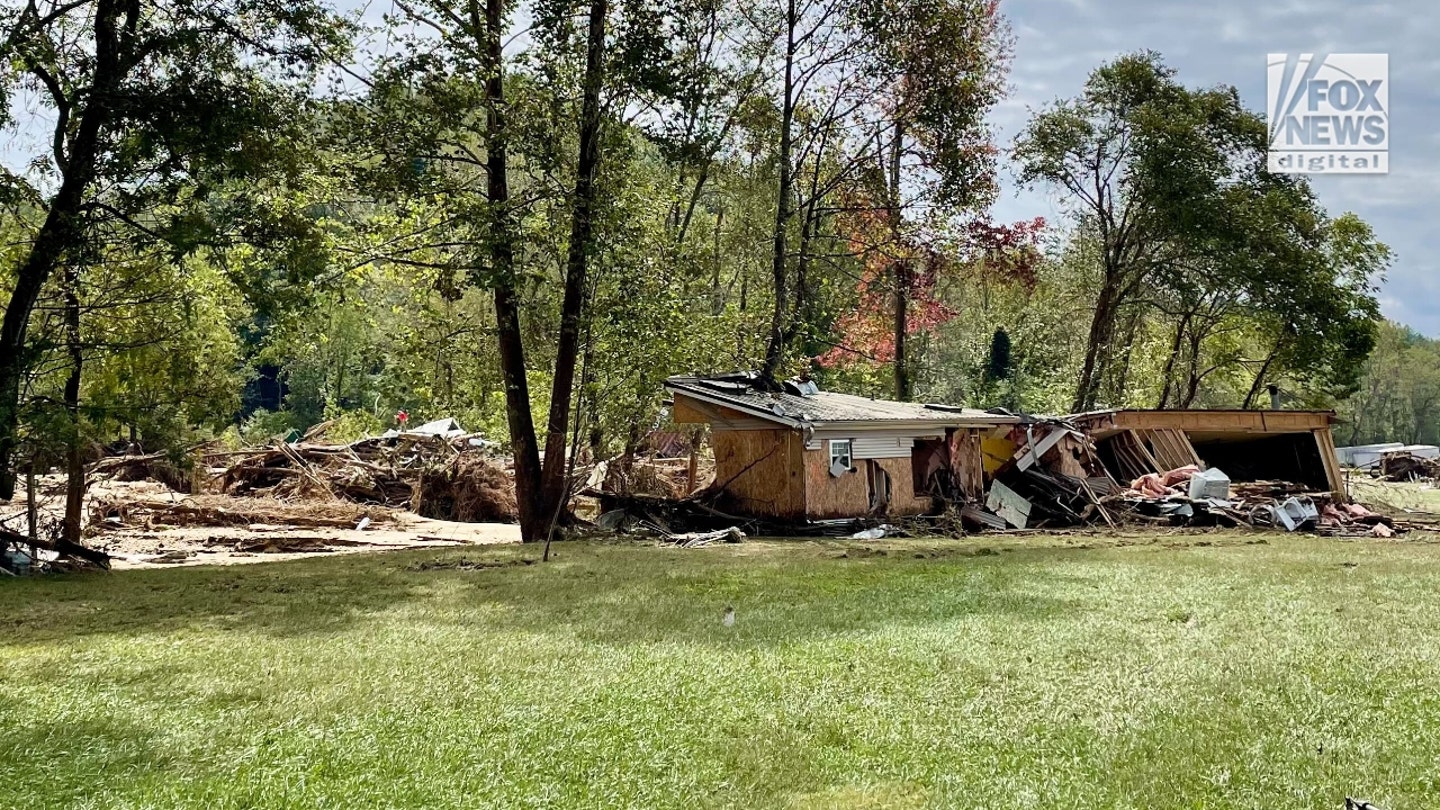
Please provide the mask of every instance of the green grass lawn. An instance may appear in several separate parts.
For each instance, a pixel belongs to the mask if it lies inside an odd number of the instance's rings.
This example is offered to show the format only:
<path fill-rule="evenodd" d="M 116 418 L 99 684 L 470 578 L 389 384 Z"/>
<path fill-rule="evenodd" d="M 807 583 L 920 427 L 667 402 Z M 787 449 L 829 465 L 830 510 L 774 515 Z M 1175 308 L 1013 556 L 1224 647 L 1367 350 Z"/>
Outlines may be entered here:
<path fill-rule="evenodd" d="M 519 565 L 533 550 L 518 547 L 342 556 L 287 563 L 0 581 L 0 805 L 17 808 L 748 807 L 1341 808 L 1345 794 L 1364 796 L 1387 810 L 1440 806 L 1440 545 L 1273 537 L 1263 544 L 1211 535 L 1090 549 L 1091 537 L 852 545 L 795 541 L 677 551 L 636 545 L 564 544 L 552 564 Z M 428 565 L 463 558 L 497 565 L 463 570 Z M 727 603 L 738 611 L 733 628 L 720 622 Z"/>

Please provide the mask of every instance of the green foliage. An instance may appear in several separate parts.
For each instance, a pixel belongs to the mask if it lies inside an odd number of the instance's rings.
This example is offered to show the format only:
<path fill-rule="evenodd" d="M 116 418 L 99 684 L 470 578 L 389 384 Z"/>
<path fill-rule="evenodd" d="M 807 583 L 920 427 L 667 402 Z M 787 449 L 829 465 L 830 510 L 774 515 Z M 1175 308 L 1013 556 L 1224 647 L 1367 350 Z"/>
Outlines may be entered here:
<path fill-rule="evenodd" d="M 1396 441 L 1408 443 L 1440 443 L 1440 341 L 1427 338 L 1402 325 L 1386 321 L 1380 324 L 1374 350 L 1365 361 L 1355 394 L 1337 408 L 1343 424 L 1336 429 L 1337 442 L 1344 444 L 1363 444 Z"/>
<path fill-rule="evenodd" d="M 294 431 L 299 431 L 308 426 L 296 417 L 295 413 L 287 410 L 271 411 L 260 409 L 250 414 L 239 427 L 239 438 L 245 445 L 254 446 L 266 444 L 275 438 L 284 438 Z"/>
<path fill-rule="evenodd" d="M 1234 88 L 1189 89 L 1155 53 L 1126 55 L 1093 71 L 1082 95 L 1040 111 L 1015 143 L 1022 181 L 1055 185 L 1065 192 L 1076 240 L 1094 240 L 1099 249 L 1089 331 L 1074 408 L 1147 402 L 1159 407 L 1254 406 L 1264 383 L 1282 383 L 1303 404 L 1324 405 L 1353 392 L 1379 316 L 1374 287 L 1389 262 L 1389 250 L 1352 214 L 1330 219 L 1303 180 L 1265 171 L 1266 128 L 1261 117 L 1241 107 Z M 1144 356 L 1158 354 L 1163 358 L 1150 374 Z"/>
<path fill-rule="evenodd" d="M 384 433 L 391 425 L 388 420 L 384 419 L 372 412 L 364 410 L 332 410 L 327 416 L 329 425 L 325 432 L 325 440 L 339 443 L 347 443 Z"/>

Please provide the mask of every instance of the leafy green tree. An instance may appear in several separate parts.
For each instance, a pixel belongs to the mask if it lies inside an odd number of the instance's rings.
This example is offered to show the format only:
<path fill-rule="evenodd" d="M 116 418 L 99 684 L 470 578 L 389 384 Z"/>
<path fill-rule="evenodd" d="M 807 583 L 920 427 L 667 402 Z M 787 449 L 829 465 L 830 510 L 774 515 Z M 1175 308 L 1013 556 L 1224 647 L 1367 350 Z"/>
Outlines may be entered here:
<path fill-rule="evenodd" d="M 304 106 L 315 66 L 347 47 L 346 26 L 319 3 L 266 0 L 174 1 L 163 5 L 143 0 L 30 0 L 0 10 L 0 108 L 8 110 L 17 93 L 31 93 L 54 119 L 48 152 L 34 157 L 32 177 L 5 176 L 3 186 L 32 199 L 43 215 L 29 236 L 0 328 L 0 497 L 10 497 L 14 491 L 13 454 L 22 380 L 37 358 L 25 339 L 32 314 L 48 282 L 67 264 L 80 267 L 108 241 L 140 235 L 183 248 L 217 235 L 212 209 L 204 204 L 207 189 L 266 172 L 299 157 L 293 145 L 305 139 L 296 110 Z"/>
<path fill-rule="evenodd" d="M 1254 367 L 1247 392 L 1229 403 L 1252 407 L 1266 380 L 1288 374 L 1302 386 L 1341 395 L 1353 386 L 1359 364 L 1368 352 L 1378 314 L 1372 283 L 1388 262 L 1388 252 L 1354 216 L 1330 220 L 1303 181 L 1265 171 L 1266 128 L 1260 117 L 1242 108 L 1234 88 L 1188 89 L 1154 53 L 1125 55 L 1093 72 L 1081 97 L 1058 103 L 1037 114 L 1015 143 L 1022 178 L 1063 188 L 1077 228 L 1092 235 L 1099 245 L 1099 274 L 1084 355 L 1071 410 L 1089 410 L 1104 400 L 1118 405 L 1128 397 L 1130 369 L 1147 334 L 1169 332 L 1168 349 L 1159 376 L 1158 405 L 1186 407 L 1198 401 L 1207 378 L 1238 375 L 1242 366 Z M 1256 342 L 1265 356 L 1257 361 L 1248 356 Z"/>

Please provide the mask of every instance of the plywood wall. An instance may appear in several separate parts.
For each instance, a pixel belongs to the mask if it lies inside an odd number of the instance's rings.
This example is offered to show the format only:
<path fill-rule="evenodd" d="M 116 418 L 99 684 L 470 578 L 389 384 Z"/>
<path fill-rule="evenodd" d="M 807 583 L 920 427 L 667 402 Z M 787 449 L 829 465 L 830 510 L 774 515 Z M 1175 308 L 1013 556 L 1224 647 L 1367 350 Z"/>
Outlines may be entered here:
<path fill-rule="evenodd" d="M 877 459 L 873 460 L 889 472 L 891 479 L 891 501 L 888 515 L 895 516 L 918 515 L 930 510 L 933 500 L 927 495 L 919 496 L 915 495 L 913 467 L 910 457 Z"/>
<path fill-rule="evenodd" d="M 743 514 L 801 520 L 805 514 L 805 480 L 803 466 L 803 440 L 798 431 L 783 429 L 722 431 L 712 434 L 716 465 L 716 482 L 727 492 L 727 506 Z"/>
<path fill-rule="evenodd" d="M 822 442 L 820 449 L 804 451 L 803 463 L 804 469 L 806 514 L 810 519 L 823 519 L 864 516 L 869 509 L 869 494 L 864 465 L 869 461 L 857 460 L 851 462 L 856 471 L 837 477 L 831 476 L 829 472 L 829 451 L 827 442 Z"/>
<path fill-rule="evenodd" d="M 866 465 L 877 464 L 889 474 L 891 493 L 889 515 L 896 516 L 920 514 L 930 509 L 931 501 L 929 497 L 916 497 L 914 493 L 911 458 L 856 459 L 853 464 L 856 471 L 837 477 L 830 475 L 828 446 L 815 450 L 806 450 L 804 456 L 806 514 L 812 520 L 861 517 L 868 513 L 870 506 L 870 494 Z"/>
<path fill-rule="evenodd" d="M 973 502 L 982 502 L 985 494 L 984 481 L 985 466 L 982 450 L 982 431 L 973 429 L 956 429 L 951 436 L 950 449 L 952 474 L 957 486 L 966 497 Z"/>

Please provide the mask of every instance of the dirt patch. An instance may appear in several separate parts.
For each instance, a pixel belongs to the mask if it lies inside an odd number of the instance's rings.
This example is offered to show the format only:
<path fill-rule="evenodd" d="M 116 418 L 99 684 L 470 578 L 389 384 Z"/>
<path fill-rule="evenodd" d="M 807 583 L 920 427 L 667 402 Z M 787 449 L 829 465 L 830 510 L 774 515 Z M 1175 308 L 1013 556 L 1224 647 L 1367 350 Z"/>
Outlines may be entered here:
<path fill-rule="evenodd" d="M 124 482 L 109 478 L 94 484 L 87 500 L 87 514 L 93 517 L 84 544 L 110 554 L 115 569 L 209 564 L 222 565 L 306 558 L 314 555 L 518 543 L 520 533 L 514 524 L 466 523 L 428 519 L 398 510 L 331 500 L 288 503 L 271 499 L 212 495 L 187 496 L 171 492 L 165 485 L 148 481 Z M 37 485 L 42 526 L 56 526 L 63 511 L 63 479 L 59 476 L 45 476 Z M 25 499 L 23 492 L 9 504 L 0 503 L 0 522 L 23 530 Z"/>

